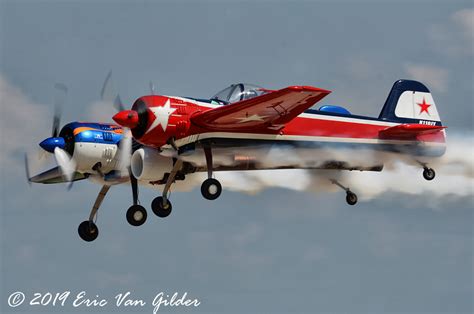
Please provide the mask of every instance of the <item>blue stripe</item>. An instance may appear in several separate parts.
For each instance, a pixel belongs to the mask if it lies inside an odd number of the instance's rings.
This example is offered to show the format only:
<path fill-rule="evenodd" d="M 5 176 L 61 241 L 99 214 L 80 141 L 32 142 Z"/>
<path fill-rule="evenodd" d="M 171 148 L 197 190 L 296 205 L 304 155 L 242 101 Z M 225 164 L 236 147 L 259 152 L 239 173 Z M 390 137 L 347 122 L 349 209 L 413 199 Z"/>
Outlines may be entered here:
<path fill-rule="evenodd" d="M 123 137 L 123 133 L 115 133 L 114 130 L 121 129 L 119 126 L 111 124 L 100 123 L 78 122 L 73 122 L 64 126 L 64 128 L 69 128 L 73 130 L 80 128 L 92 128 L 92 130 L 86 130 L 79 133 L 75 136 L 75 142 L 78 143 L 83 142 L 88 143 L 109 144 L 113 144 L 117 145 Z"/>

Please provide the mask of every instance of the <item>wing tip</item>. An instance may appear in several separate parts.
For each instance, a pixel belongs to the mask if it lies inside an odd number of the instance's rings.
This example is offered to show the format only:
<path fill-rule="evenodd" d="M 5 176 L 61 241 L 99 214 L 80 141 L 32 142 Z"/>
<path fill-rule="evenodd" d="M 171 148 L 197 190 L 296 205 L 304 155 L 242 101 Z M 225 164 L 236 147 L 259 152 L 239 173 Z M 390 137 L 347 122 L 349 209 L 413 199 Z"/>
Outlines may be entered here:
<path fill-rule="evenodd" d="M 304 91 L 315 92 L 319 92 L 327 94 L 331 93 L 331 91 L 329 90 L 324 89 L 316 87 L 310 86 L 302 86 L 294 85 L 296 86 L 292 86 L 286 87 L 289 89 L 295 91 Z"/>

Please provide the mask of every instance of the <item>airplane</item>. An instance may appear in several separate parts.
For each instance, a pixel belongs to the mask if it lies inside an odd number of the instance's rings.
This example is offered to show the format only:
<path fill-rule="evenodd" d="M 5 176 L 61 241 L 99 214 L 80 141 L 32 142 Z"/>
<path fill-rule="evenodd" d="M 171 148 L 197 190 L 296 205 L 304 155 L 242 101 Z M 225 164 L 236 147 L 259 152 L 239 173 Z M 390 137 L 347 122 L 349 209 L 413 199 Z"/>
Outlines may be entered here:
<path fill-rule="evenodd" d="M 130 224 L 137 226 L 144 223 L 147 216 L 145 208 L 138 204 L 138 184 L 162 187 L 162 193 L 151 202 L 151 210 L 161 218 L 169 216 L 172 210 L 169 194 L 172 185 L 197 172 L 207 173 L 207 178 L 201 184 L 201 194 L 205 199 L 214 200 L 222 194 L 222 185 L 214 176 L 214 172 L 283 169 L 324 169 L 356 171 L 383 171 L 383 163 L 376 161 L 362 164 L 354 163 L 350 158 L 315 155 L 316 160 L 303 164 L 285 159 L 269 162 L 262 157 L 276 147 L 284 147 L 287 154 L 297 154 L 301 152 L 314 152 L 328 148 L 334 149 L 349 148 L 354 155 L 363 150 L 394 153 L 413 159 L 423 168 L 423 177 L 427 180 L 434 180 L 435 172 L 422 157 L 441 157 L 446 149 L 446 128 L 442 124 L 431 93 L 424 84 L 411 80 L 398 80 L 394 84 L 378 118 L 351 114 L 348 110 L 340 106 L 324 105 L 316 109 L 310 109 L 329 94 L 329 90 L 308 86 L 291 86 L 277 90 L 266 89 L 255 85 L 240 83 L 231 85 L 209 99 L 159 95 L 151 94 L 138 98 L 129 110 L 125 110 L 120 101 L 118 107 L 120 111 L 112 118 L 118 125 L 97 123 L 75 122 L 68 124 L 40 144 L 46 151 L 54 153 L 59 166 L 46 173 L 30 178 L 31 182 L 47 183 L 68 182 L 88 178 L 103 185 L 88 219 L 79 226 L 78 231 L 81 238 L 86 241 L 94 241 L 99 234 L 94 218 L 110 186 L 130 181 L 132 185 L 133 204 L 126 213 Z M 357 203 L 357 195 L 336 179 L 330 181 L 346 192 L 346 201 L 350 206 Z M 73 167 L 66 163 L 75 160 Z"/>
<path fill-rule="evenodd" d="M 393 152 L 411 156 L 416 160 L 420 156 L 442 156 L 446 149 L 445 128 L 442 124 L 431 93 L 424 84 L 411 80 L 398 80 L 394 84 L 378 118 L 351 114 L 347 109 L 339 106 L 325 105 L 316 110 L 310 108 L 330 93 L 329 90 L 308 86 L 292 86 L 277 90 L 271 90 L 244 83 L 233 84 L 209 99 L 155 95 L 144 96 L 137 99 L 130 110 L 122 110 L 112 118 L 118 124 L 131 130 L 134 140 L 144 146 L 133 153 L 131 161 L 131 172 L 135 178 L 164 186 L 163 193 L 152 201 L 152 210 L 160 216 L 167 216 L 171 212 L 172 206 L 167 196 L 170 187 L 176 179 L 184 179 L 186 175 L 196 171 L 207 171 L 208 178 L 202 183 L 201 192 L 204 198 L 211 200 L 217 199 L 223 190 L 220 182 L 212 176 L 215 171 L 275 169 L 274 165 L 268 165 L 252 157 L 255 150 L 282 145 L 291 146 L 296 153 L 299 149 L 318 149 L 324 147 L 346 147 Z M 349 164 L 343 160 L 328 159 L 304 168 L 373 171 L 381 171 L 384 166 L 379 164 L 363 167 Z M 220 163 L 215 161 L 221 151 L 233 149 L 234 163 Z M 335 184 L 345 190 L 347 204 L 354 205 L 357 201 L 357 195 L 334 179 Z M 424 170 L 423 175 L 426 180 L 433 180 L 436 172 L 423 161 L 418 161 Z M 196 156 L 205 156 L 205 168 L 193 165 Z M 297 165 L 283 164 L 275 168 L 302 168 Z"/>
<path fill-rule="evenodd" d="M 53 154 L 58 166 L 30 177 L 29 157 L 25 153 L 25 168 L 28 182 L 47 184 L 68 183 L 68 190 L 72 187 L 72 182 L 88 179 L 93 182 L 102 185 L 101 189 L 94 202 L 88 219 L 82 222 L 78 228 L 79 236 L 86 241 L 93 241 L 98 235 L 98 229 L 94 222 L 98 211 L 105 197 L 111 186 L 130 182 L 132 190 L 132 197 L 133 203 L 126 212 L 126 219 L 133 226 L 140 226 L 147 220 L 147 213 L 144 207 L 139 204 L 138 193 L 138 184 L 147 184 L 138 180 L 130 172 L 129 163 L 132 152 L 141 147 L 139 143 L 135 142 L 127 130 L 115 124 L 101 122 L 97 123 L 76 121 L 65 124 L 61 129 L 60 124 L 62 110 L 68 89 L 64 84 L 56 83 L 55 88 L 56 92 L 55 99 L 55 108 L 51 136 L 38 143 L 42 150 L 39 156 L 40 161 L 45 161 L 45 152 Z M 106 101 L 104 96 L 105 90 L 111 79 L 111 72 L 109 72 L 103 85 L 101 94 L 102 100 Z M 114 101 L 114 107 L 122 109 L 121 98 L 117 95 Z"/>

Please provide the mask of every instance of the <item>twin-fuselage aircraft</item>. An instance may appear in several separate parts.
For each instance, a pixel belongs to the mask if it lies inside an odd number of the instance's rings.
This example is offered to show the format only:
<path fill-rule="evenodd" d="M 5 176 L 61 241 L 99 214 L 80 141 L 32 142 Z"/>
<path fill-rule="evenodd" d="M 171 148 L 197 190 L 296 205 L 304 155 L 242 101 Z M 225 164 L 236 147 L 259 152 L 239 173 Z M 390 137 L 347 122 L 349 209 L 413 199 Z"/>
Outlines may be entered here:
<path fill-rule="evenodd" d="M 197 172 L 208 173 L 201 187 L 202 196 L 211 201 L 221 196 L 222 186 L 214 176 L 219 171 L 267 170 L 276 169 L 316 169 L 382 171 L 384 162 L 375 160 L 371 163 L 358 163 L 348 156 L 335 159 L 334 155 L 316 154 L 327 149 L 350 149 L 352 155 L 364 150 L 395 153 L 419 162 L 425 180 L 432 180 L 436 173 L 421 159 L 425 156 L 438 157 L 445 153 L 445 133 L 431 93 L 426 86 L 417 81 L 399 80 L 393 86 L 378 118 L 354 115 L 341 106 L 324 105 L 316 109 L 310 109 L 331 92 L 327 90 L 308 86 L 292 86 L 277 90 L 271 90 L 247 84 L 234 84 L 209 99 L 155 95 L 144 96 L 137 99 L 130 110 L 123 109 L 112 118 L 118 125 L 99 123 L 74 122 L 66 124 L 58 134 L 58 125 L 52 136 L 39 144 L 43 149 L 54 154 L 59 166 L 31 178 L 30 182 L 45 183 L 70 182 L 88 178 L 103 185 L 88 219 L 79 225 L 79 236 L 86 241 L 94 241 L 98 235 L 98 228 L 94 222 L 96 214 L 104 197 L 111 185 L 132 182 L 133 204 L 128 210 L 126 216 L 129 223 L 135 226 L 143 224 L 148 216 L 145 208 L 138 203 L 138 184 L 162 186 L 162 193 L 151 202 L 151 210 L 160 217 L 167 217 L 173 208 L 168 197 L 171 186 L 178 180 L 186 180 L 187 175 Z M 270 162 L 258 157 L 276 147 L 285 147 L 287 154 L 296 154 L 300 151 L 314 151 L 316 159 L 305 163 L 295 162 L 290 158 Z M 346 202 L 352 206 L 357 202 L 357 195 L 337 180 L 331 180 L 346 192 Z"/>

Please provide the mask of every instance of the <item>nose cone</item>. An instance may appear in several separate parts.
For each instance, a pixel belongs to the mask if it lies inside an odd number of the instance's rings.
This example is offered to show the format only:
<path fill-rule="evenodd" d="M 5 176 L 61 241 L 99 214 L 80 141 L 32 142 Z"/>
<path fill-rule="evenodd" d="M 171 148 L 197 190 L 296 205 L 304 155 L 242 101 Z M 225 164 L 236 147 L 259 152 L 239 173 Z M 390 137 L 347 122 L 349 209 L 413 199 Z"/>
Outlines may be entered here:
<path fill-rule="evenodd" d="M 53 153 L 55 148 L 58 147 L 64 150 L 65 144 L 64 138 L 60 137 L 51 137 L 42 141 L 39 145 L 46 151 Z"/>
<path fill-rule="evenodd" d="M 125 110 L 120 112 L 113 116 L 113 120 L 120 125 L 124 127 L 127 127 L 132 129 L 136 127 L 138 125 L 139 121 L 138 113 L 136 111 L 130 110 Z"/>

